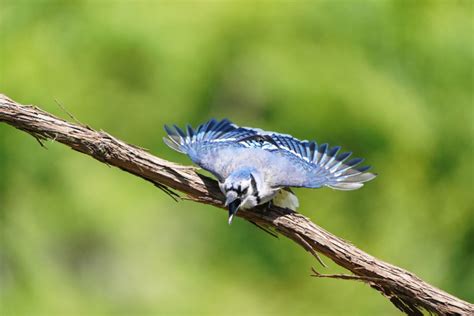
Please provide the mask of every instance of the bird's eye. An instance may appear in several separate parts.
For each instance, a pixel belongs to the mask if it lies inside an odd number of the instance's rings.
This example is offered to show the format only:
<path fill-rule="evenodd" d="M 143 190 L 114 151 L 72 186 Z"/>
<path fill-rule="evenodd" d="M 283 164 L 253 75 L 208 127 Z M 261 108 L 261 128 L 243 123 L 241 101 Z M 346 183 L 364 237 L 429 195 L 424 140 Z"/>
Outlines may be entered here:
<path fill-rule="evenodd" d="M 242 194 L 246 194 L 248 190 L 248 187 L 247 187 L 242 190 Z"/>

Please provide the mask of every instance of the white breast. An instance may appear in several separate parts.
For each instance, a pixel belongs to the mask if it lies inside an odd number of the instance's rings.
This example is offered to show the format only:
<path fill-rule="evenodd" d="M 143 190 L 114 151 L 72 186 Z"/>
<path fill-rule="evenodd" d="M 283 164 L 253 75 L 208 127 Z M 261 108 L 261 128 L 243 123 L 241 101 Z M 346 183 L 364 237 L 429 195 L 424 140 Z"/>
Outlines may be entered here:
<path fill-rule="evenodd" d="M 273 203 L 277 206 L 278 206 L 282 208 L 286 208 L 290 209 L 294 211 L 299 207 L 299 202 L 297 196 L 292 193 L 286 190 L 280 189 L 273 199 Z"/>

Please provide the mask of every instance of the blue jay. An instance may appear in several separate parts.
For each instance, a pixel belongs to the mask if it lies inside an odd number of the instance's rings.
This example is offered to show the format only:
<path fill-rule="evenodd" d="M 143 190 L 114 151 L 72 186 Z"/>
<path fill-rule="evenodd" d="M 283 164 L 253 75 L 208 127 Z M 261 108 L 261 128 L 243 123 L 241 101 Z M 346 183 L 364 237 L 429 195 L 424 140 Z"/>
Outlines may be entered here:
<path fill-rule="evenodd" d="M 165 143 L 174 150 L 188 155 L 194 163 L 213 174 L 218 180 L 220 189 L 225 196 L 225 204 L 229 212 L 228 223 L 232 222 L 233 217 L 239 209 L 248 209 L 266 203 L 271 203 L 294 210 L 298 207 L 298 198 L 288 189 L 292 187 L 319 188 L 324 186 L 340 190 L 354 190 L 362 187 L 364 183 L 375 178 L 376 174 L 367 172 L 369 166 L 357 167 L 364 159 L 356 158 L 349 160 L 350 152 L 338 154 L 340 146 L 330 147 L 326 144 L 318 145 L 315 141 L 300 140 L 289 135 L 266 131 L 260 129 L 238 126 L 226 119 L 219 121 L 212 119 L 194 129 L 188 125 L 185 132 L 175 125 L 171 128 L 165 125 L 168 137 L 163 138 Z"/>

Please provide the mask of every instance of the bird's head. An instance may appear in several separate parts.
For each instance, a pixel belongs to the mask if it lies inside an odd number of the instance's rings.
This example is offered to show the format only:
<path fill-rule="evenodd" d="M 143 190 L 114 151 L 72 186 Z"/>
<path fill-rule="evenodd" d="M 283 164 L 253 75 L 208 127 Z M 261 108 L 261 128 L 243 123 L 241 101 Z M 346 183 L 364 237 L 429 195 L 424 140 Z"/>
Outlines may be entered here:
<path fill-rule="evenodd" d="M 260 198 L 258 192 L 258 182 L 260 177 L 255 170 L 245 168 L 237 170 L 230 175 L 224 182 L 220 184 L 221 191 L 224 193 L 226 198 L 225 205 L 229 210 L 229 217 L 228 221 L 230 225 L 234 215 L 241 208 L 245 208 L 245 209 L 254 207 L 260 204 Z"/>

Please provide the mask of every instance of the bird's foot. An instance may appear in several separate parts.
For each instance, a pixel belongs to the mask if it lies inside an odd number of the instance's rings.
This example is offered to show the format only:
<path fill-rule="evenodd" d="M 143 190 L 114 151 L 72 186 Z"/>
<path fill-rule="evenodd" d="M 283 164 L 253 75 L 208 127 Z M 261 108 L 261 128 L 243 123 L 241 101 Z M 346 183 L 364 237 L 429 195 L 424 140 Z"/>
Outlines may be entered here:
<path fill-rule="evenodd" d="M 265 204 L 263 210 L 265 212 L 269 211 L 272 208 L 273 204 L 272 200 L 271 200 Z"/>

